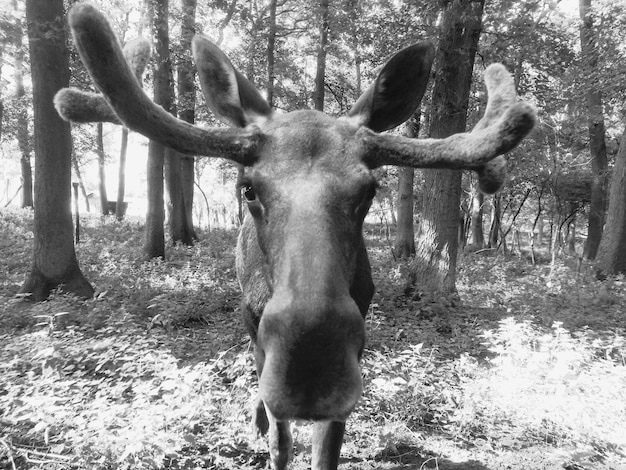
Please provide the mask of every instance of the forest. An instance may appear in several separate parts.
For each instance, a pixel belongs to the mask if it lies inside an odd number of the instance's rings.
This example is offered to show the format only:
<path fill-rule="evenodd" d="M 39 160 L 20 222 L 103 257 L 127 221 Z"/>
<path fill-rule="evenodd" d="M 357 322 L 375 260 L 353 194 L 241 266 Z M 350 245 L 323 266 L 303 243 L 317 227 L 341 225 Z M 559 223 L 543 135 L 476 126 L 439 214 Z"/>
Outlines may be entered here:
<path fill-rule="evenodd" d="M 119 40 L 126 76 L 113 66 L 108 50 L 91 61 L 86 52 L 93 30 L 81 33 L 76 0 L 0 0 L 0 439 L 0 469 L 281 469 L 271 439 L 258 433 L 257 396 L 261 396 L 255 350 L 245 315 L 248 296 L 238 257 L 238 231 L 246 232 L 246 213 L 256 220 L 260 250 L 274 269 L 268 245 L 291 245 L 267 238 L 258 217 L 269 205 L 242 148 L 218 142 L 199 153 L 164 137 L 131 119 L 136 106 L 112 95 L 130 80 L 174 122 L 252 143 L 266 122 L 300 109 L 314 109 L 347 124 L 357 115 L 376 142 L 402 142 L 403 148 L 467 134 L 455 152 L 466 158 L 473 144 L 516 109 L 530 122 L 513 143 L 489 157 L 506 167 L 485 166 L 424 163 L 389 146 L 367 170 L 375 181 L 357 209 L 375 291 L 363 310 L 351 287 L 349 292 L 364 316 L 365 345 L 359 358 L 363 392 L 347 420 L 338 464 L 316 467 L 317 427 L 305 419 L 293 424 L 289 468 L 493 470 L 500 469 L 626 469 L 626 2 L 611 0 L 209 0 L 90 0 Z M 403 83 L 392 116 L 384 108 L 394 85 L 392 73 L 402 77 L 419 67 L 400 60 L 419 50 L 426 67 L 408 90 Z M 308 233 L 333 241 L 333 223 L 309 208 L 300 239 L 321 248 Z M 228 70 L 231 89 L 239 87 L 235 106 L 226 84 L 213 98 L 207 87 L 228 80 L 207 73 L 206 57 Z M 277 178 L 300 209 L 315 190 L 313 182 L 295 186 Z M 300 253 L 313 270 L 325 253 Z M 293 122 L 292 149 L 307 125 Z M 94 73 L 98 61 L 111 67 L 110 77 Z M 503 64 L 509 74 L 495 76 L 493 63 Z M 347 177 L 342 192 L 356 199 Z M 497 93 L 502 80 L 515 90 Z M 363 268 L 357 239 L 357 271 Z"/>

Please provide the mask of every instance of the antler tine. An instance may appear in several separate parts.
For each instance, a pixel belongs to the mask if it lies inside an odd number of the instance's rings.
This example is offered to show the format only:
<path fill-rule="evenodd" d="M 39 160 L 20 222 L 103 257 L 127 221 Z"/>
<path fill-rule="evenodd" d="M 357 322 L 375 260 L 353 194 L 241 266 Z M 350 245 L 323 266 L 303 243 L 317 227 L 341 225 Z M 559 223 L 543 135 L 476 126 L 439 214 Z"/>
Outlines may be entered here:
<path fill-rule="evenodd" d="M 102 93 L 106 101 L 123 123 L 129 128 L 145 136 L 177 151 L 190 154 L 228 158 L 242 164 L 250 164 L 254 159 L 254 150 L 263 136 L 257 128 L 243 129 L 203 129 L 176 118 L 155 103 L 145 94 L 125 58 L 116 36 L 104 16 L 89 4 L 76 4 L 69 13 L 69 20 L 75 43 L 81 58 L 97 87 Z M 76 98 L 76 93 L 63 92 L 56 100 L 58 109 L 63 109 L 63 99 Z"/>
<path fill-rule="evenodd" d="M 91 122 L 110 122 L 118 124 L 122 123 L 101 94 L 88 92 L 70 88 L 64 88 L 58 92 L 54 99 L 55 105 L 60 116 L 69 121 L 84 123 Z M 131 67 L 140 85 L 142 76 L 151 54 L 150 42 L 144 38 L 138 37 L 126 43 L 123 49 L 124 56 Z"/>
<path fill-rule="evenodd" d="M 101 94 L 97 93 L 88 92 L 72 88 L 63 88 L 57 92 L 54 98 L 54 105 L 59 115 L 64 119 L 68 121 L 80 123 L 103 122 L 109 122 L 117 124 L 123 124 Z"/>
<path fill-rule="evenodd" d="M 498 190 L 503 183 L 506 175 L 506 166 L 504 158 L 500 156 L 514 148 L 534 127 L 536 120 L 536 109 L 526 102 L 515 102 L 516 95 L 512 78 L 502 64 L 492 64 L 485 72 L 485 80 L 489 96 L 487 108 L 484 116 L 471 133 L 459 133 L 443 139 L 413 139 L 385 134 L 376 134 L 366 129 L 359 131 L 365 134 L 364 141 L 368 148 L 366 162 L 371 168 L 387 164 L 420 168 L 440 168 L 474 170 L 478 172 L 480 186 L 483 191 L 492 193 Z"/>

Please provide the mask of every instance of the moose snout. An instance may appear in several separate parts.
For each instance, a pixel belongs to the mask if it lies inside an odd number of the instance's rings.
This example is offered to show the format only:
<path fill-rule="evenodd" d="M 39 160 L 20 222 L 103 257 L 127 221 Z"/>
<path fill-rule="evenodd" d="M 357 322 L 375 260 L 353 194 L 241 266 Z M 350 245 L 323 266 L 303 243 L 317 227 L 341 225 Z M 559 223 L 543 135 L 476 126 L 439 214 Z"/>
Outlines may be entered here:
<path fill-rule="evenodd" d="M 257 359 L 261 365 L 260 396 L 273 416 L 279 420 L 296 419 L 345 421 L 362 393 L 362 381 L 359 363 L 365 340 L 364 320 L 352 298 L 295 301 L 275 294 L 266 307 L 260 322 L 257 343 Z"/>

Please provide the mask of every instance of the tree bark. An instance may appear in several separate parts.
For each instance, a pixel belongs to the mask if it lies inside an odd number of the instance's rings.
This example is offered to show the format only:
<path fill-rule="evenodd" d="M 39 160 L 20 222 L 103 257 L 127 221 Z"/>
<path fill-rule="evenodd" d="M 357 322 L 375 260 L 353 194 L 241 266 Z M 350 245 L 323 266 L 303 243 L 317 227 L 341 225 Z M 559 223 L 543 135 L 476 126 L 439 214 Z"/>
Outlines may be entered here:
<path fill-rule="evenodd" d="M 115 213 L 116 219 L 120 221 L 124 219 L 125 213 L 124 201 L 125 197 L 125 176 L 126 162 L 128 143 L 128 137 L 129 131 L 126 127 L 122 127 L 122 137 L 121 141 L 118 174 L 118 182 L 116 204 Z"/>
<path fill-rule="evenodd" d="M 415 255 L 415 242 L 413 218 L 413 212 L 414 206 L 413 197 L 414 169 L 409 167 L 398 168 L 398 186 L 397 213 L 397 229 L 394 250 L 397 258 L 409 258 Z"/>
<path fill-rule="evenodd" d="M 483 218 L 483 211 L 484 195 L 476 188 L 472 198 L 471 221 L 471 244 L 478 248 L 482 248 L 484 245 Z"/>
<path fill-rule="evenodd" d="M 587 259 L 593 260 L 596 256 L 602 235 L 606 208 L 606 176 L 608 165 L 605 138 L 605 129 L 602 100 L 602 93 L 593 85 L 595 81 L 591 80 L 585 93 L 588 115 L 589 145 L 593 177 L 592 181 L 588 225 L 588 234 L 585 246 L 585 255 Z M 583 66 L 586 76 L 592 77 L 597 69 L 598 56 L 596 34 L 594 29 L 593 20 L 590 14 L 591 0 L 579 0 L 579 9 L 582 22 L 580 28 L 581 46 Z"/>
<path fill-rule="evenodd" d="M 607 218 L 604 234 L 600 243 L 597 258 L 597 264 L 600 274 L 605 275 L 621 273 L 626 274 L 626 128 L 621 139 L 619 150 L 616 159 L 610 185 Z"/>
<path fill-rule="evenodd" d="M 34 223 L 34 253 L 31 271 L 20 291 L 34 301 L 46 300 L 52 290 L 58 287 L 63 291 L 85 298 L 92 298 L 94 290 L 79 269 L 74 247 L 71 207 L 71 139 L 69 123 L 60 118 L 53 105 L 53 97 L 59 89 L 69 86 L 69 65 L 65 39 L 63 0 L 26 0 L 26 8 L 33 88 L 35 160 Z"/>
<path fill-rule="evenodd" d="M 433 93 L 430 136 L 434 138 L 442 138 L 465 130 L 467 109 L 474 62 L 481 30 L 484 0 L 451 0 L 444 5 L 439 44 L 436 57 L 437 70 Z M 456 267 L 458 244 L 458 227 L 460 216 L 461 172 L 454 170 L 431 170 L 424 173 L 423 212 L 417 240 L 416 257 L 414 264 L 416 283 L 425 290 L 447 292 L 456 292 Z"/>
<path fill-rule="evenodd" d="M 103 136 L 103 123 L 97 123 L 96 151 L 98 159 L 98 182 L 100 202 L 101 214 L 104 215 L 109 215 L 108 204 L 108 198 L 106 186 L 106 173 L 105 169 L 106 165 L 105 161 L 106 157 L 104 149 Z"/>
<path fill-rule="evenodd" d="M 183 178 L 183 165 L 181 156 L 174 150 L 167 148 L 165 152 L 165 177 L 167 188 L 167 204 L 170 236 L 173 243 L 179 242 L 187 246 L 193 246 L 193 239 L 185 205 Z M 159 42 L 163 44 L 162 59 L 167 65 L 167 90 L 169 103 L 166 109 L 173 114 L 177 112 L 174 100 L 173 77 L 171 73 L 171 61 L 169 53 L 169 32 L 166 13 L 164 20 L 160 22 L 157 34 L 160 38 Z M 193 102 L 195 98 L 195 90 L 193 97 L 189 92 L 189 85 L 194 83 L 190 65 L 183 63 L 178 65 L 178 71 L 182 73 L 184 82 L 182 88 L 185 106 L 189 106 L 189 101 Z M 188 2 L 184 5 L 182 34 L 187 42 L 187 48 L 186 52 L 190 51 L 195 19 L 193 14 L 190 24 L 190 19 L 185 17 L 189 15 L 189 6 Z M 195 12 L 195 3 L 191 7 Z M 193 166 L 190 174 L 193 176 Z M 192 114 L 195 106 L 192 105 Z M 189 114 L 185 114 L 188 119 Z"/>
<path fill-rule="evenodd" d="M 491 221 L 489 235 L 489 247 L 494 249 L 498 247 L 499 237 L 500 232 L 501 228 L 501 199 L 500 194 L 494 194 L 492 197 Z"/>
<path fill-rule="evenodd" d="M 267 101 L 270 107 L 274 107 L 274 92 L 275 70 L 275 58 L 274 54 L 275 48 L 277 27 L 276 18 L 277 0 L 270 0 L 269 13 L 269 25 L 267 51 Z"/>
<path fill-rule="evenodd" d="M 329 26 L 329 0 L 320 0 L 319 6 L 320 18 L 319 43 L 318 47 L 315 86 L 313 98 L 314 98 L 314 109 L 321 111 L 324 109 L 325 83 L 325 74 L 327 49 Z"/>
<path fill-rule="evenodd" d="M 195 68 L 191 56 L 191 40 L 195 34 L 196 0 L 183 0 L 183 16 L 181 28 L 181 47 L 184 52 L 178 67 L 178 97 L 179 101 L 178 112 L 179 118 L 190 123 L 195 123 L 195 98 L 196 94 L 194 79 Z M 185 235 L 192 240 L 197 240 L 198 238 L 193 226 L 194 177 L 195 173 L 195 157 L 181 157 L 181 178 L 184 209 Z"/>
<path fill-rule="evenodd" d="M 15 30 L 15 37 L 14 39 L 16 51 L 14 63 L 15 95 L 17 103 L 17 139 L 21 154 L 20 160 L 22 184 L 22 197 L 21 208 L 33 207 L 33 186 L 31 160 L 31 145 L 29 137 L 27 107 L 25 97 L 25 91 L 23 77 L 24 60 L 23 37 L 24 32 L 21 20 L 18 20 Z"/>
<path fill-rule="evenodd" d="M 82 194 L 85 201 L 86 210 L 89 214 L 90 210 L 90 204 L 87 192 L 84 183 L 80 169 L 77 156 L 73 146 L 71 154 L 72 165 L 75 174 L 78 180 L 79 185 Z"/>
<path fill-rule="evenodd" d="M 414 206 L 413 196 L 414 168 L 402 167 L 398 169 L 398 197 L 396 205 L 397 209 L 397 229 L 394 247 L 395 254 L 399 258 L 409 258 L 415 255 L 415 239 L 413 218 Z M 419 134 L 421 113 L 418 108 L 406 125 L 406 136 L 412 138 L 417 138 Z"/>
<path fill-rule="evenodd" d="M 164 205 L 164 173 L 165 147 L 151 140 L 149 146 L 147 169 L 147 186 L 148 208 L 146 219 L 146 234 L 144 250 L 147 258 L 165 258 L 164 227 L 165 216 Z M 155 40 L 155 68 L 153 72 L 154 80 L 154 102 L 170 112 L 172 103 L 171 97 L 170 76 L 171 65 L 169 59 L 169 41 L 167 36 L 168 0 L 149 0 L 148 7 L 152 10 L 147 16 L 153 18 L 152 27 Z"/>

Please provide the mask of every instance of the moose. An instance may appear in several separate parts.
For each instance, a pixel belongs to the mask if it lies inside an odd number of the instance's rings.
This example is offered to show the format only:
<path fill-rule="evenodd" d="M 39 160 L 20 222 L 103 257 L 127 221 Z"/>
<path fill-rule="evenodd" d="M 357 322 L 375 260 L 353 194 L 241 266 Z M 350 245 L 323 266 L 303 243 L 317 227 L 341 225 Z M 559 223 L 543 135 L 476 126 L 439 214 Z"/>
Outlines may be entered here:
<path fill-rule="evenodd" d="M 254 345 L 259 389 L 253 420 L 260 434 L 269 434 L 270 463 L 275 470 L 285 469 L 293 452 L 289 420 L 313 420 L 312 469 L 337 469 L 346 421 L 363 391 L 359 362 L 365 345 L 365 318 L 374 288 L 361 227 L 378 187 L 371 170 L 384 165 L 475 170 L 482 190 L 492 194 L 506 181 L 506 163 L 503 155 L 515 147 L 533 128 L 537 116 L 533 106 L 517 100 L 512 77 L 501 64 L 490 65 L 483 73 L 489 97 L 484 116 L 471 132 L 456 134 L 444 139 L 413 139 L 382 133 L 407 121 L 422 99 L 434 57 L 434 47 L 429 41 L 412 45 L 393 55 L 346 116 L 335 118 L 313 110 L 276 113 L 218 47 L 202 36 L 194 37 L 192 49 L 204 98 L 212 112 L 231 127 L 204 128 L 179 120 L 154 103 L 142 89 L 105 17 L 93 5 L 77 3 L 69 13 L 69 21 L 79 53 L 100 94 L 63 88 L 54 99 L 58 111 L 63 118 L 74 122 L 114 121 L 184 154 L 229 159 L 245 168 L 239 181 L 249 210 L 242 225 L 237 244 L 236 270 L 243 294 L 241 311 Z"/>

